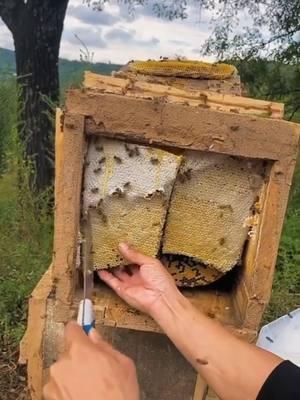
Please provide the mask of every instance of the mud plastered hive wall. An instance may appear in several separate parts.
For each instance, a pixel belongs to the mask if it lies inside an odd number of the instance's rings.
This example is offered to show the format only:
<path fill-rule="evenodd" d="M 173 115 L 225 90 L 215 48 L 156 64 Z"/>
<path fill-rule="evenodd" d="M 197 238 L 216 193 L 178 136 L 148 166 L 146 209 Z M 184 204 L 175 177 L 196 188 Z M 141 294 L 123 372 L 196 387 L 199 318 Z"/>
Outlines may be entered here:
<path fill-rule="evenodd" d="M 111 268 L 126 264 L 117 251 L 119 241 L 127 241 L 151 256 L 160 256 L 164 264 L 169 270 L 179 286 L 192 286 L 208 284 L 218 279 L 239 263 L 248 232 L 251 227 L 251 209 L 259 196 L 263 180 L 263 167 L 261 162 L 235 158 L 229 156 L 190 151 L 177 155 L 160 149 L 132 144 L 116 140 L 101 138 L 90 141 L 87 153 L 83 199 L 83 214 L 88 214 L 92 240 L 92 262 L 95 269 Z"/>

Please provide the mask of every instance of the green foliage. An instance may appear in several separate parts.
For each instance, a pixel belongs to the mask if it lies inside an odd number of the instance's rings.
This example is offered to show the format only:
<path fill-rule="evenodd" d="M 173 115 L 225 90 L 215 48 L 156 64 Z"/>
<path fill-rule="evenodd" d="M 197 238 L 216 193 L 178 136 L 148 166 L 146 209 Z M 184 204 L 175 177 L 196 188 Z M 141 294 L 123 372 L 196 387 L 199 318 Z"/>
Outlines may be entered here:
<path fill-rule="evenodd" d="M 29 184 L 32 171 L 29 164 L 23 160 L 23 151 L 17 139 L 15 126 L 10 133 L 11 137 L 9 149 L 7 154 L 6 169 L 0 180 L 0 291 L 0 344 L 16 342 L 21 338 L 25 328 L 27 312 L 27 299 L 42 274 L 49 265 L 52 251 L 52 213 L 49 207 L 50 191 L 36 195 L 31 192 Z M 13 97 L 13 92 L 9 94 Z"/>
<path fill-rule="evenodd" d="M 0 77 L 7 77 L 12 75 L 15 71 L 15 61 L 14 52 L 10 50 L 6 49 L 4 49 L 0 47 Z"/>
<path fill-rule="evenodd" d="M 89 71 L 105 75 L 110 75 L 114 71 L 118 71 L 122 66 L 117 64 L 101 63 L 93 63 L 85 61 L 71 61 L 63 59 L 60 59 L 60 79 L 61 85 L 60 89 L 62 98 L 64 96 L 66 89 L 71 88 L 78 88 L 81 84 L 83 80 L 84 71 Z"/>
<path fill-rule="evenodd" d="M 277 101 L 285 103 L 285 118 L 296 122 L 300 122 L 300 65 L 290 65 L 259 58 L 254 58 L 250 60 L 230 59 L 226 61 L 233 64 L 238 68 L 241 79 L 245 84 L 248 97 Z"/>
<path fill-rule="evenodd" d="M 123 65 L 108 63 L 93 63 L 85 58 L 81 61 L 62 59 L 59 60 L 59 64 L 60 84 L 61 94 L 64 95 L 65 90 L 72 87 L 79 87 L 82 82 L 83 78 L 84 71 L 88 70 L 97 73 L 105 75 L 110 75 L 114 71 L 118 71 Z M 12 77 L 13 73 L 15 73 L 15 59 L 14 52 L 10 50 L 0 48 L 0 86 L 2 81 L 8 77 Z M 0 100 L 1 98 L 1 85 L 0 87 Z"/>

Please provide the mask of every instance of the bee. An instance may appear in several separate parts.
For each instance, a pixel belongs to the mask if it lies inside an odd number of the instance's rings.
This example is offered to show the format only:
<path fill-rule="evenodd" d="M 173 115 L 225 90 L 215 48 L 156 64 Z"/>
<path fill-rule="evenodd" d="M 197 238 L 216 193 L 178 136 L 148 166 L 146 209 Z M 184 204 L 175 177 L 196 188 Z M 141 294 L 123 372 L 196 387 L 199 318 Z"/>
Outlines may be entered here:
<path fill-rule="evenodd" d="M 159 163 L 159 159 L 155 157 L 151 157 L 150 162 L 154 165 L 160 164 Z"/>
<path fill-rule="evenodd" d="M 115 155 L 114 158 L 114 160 L 117 162 L 115 163 L 121 164 L 122 163 L 122 159 L 119 157 Z"/>

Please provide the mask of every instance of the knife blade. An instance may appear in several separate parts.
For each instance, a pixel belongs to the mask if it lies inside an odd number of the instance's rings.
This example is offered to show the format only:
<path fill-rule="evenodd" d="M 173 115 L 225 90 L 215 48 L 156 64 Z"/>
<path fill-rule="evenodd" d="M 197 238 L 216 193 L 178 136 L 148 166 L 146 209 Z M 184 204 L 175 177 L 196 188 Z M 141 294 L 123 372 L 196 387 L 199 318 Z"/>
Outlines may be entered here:
<path fill-rule="evenodd" d="M 92 262 L 91 255 L 92 257 L 92 249 L 91 226 L 89 214 L 88 212 L 85 219 L 82 223 L 82 232 L 83 236 L 82 245 L 82 260 L 83 288 L 83 298 L 79 304 L 79 308 L 77 320 L 78 324 L 82 326 L 87 335 L 91 329 L 95 327 L 95 316 L 92 298 L 93 293 L 94 281 L 93 271 L 91 270 Z"/>

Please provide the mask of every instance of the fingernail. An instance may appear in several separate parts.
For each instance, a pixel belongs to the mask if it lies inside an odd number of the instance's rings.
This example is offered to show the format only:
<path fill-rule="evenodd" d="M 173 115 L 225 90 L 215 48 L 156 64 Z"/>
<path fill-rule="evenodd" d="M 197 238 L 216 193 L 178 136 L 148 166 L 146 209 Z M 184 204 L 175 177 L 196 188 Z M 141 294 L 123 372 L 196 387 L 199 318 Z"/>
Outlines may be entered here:
<path fill-rule="evenodd" d="M 119 245 L 119 249 L 123 251 L 125 251 L 129 250 L 130 246 L 126 243 L 125 242 L 121 242 Z"/>
<path fill-rule="evenodd" d="M 89 334 L 88 334 L 91 339 L 98 340 L 102 338 L 98 331 L 94 328 L 92 328 L 89 332 Z"/>

